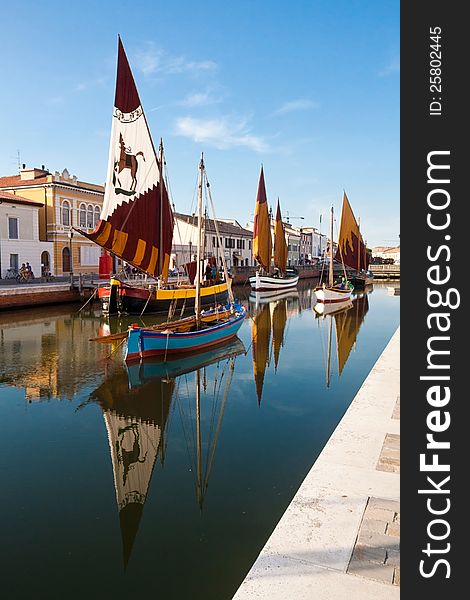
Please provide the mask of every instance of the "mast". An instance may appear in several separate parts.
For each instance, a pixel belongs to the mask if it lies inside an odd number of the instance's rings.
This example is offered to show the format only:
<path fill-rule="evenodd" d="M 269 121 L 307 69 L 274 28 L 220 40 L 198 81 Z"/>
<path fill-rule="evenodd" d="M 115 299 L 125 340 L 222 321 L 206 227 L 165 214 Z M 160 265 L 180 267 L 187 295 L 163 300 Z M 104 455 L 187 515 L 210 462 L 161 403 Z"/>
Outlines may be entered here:
<path fill-rule="evenodd" d="M 331 355 L 331 349 L 332 331 L 332 327 L 333 315 L 330 315 L 330 317 L 328 343 L 327 367 L 326 380 L 326 384 L 328 388 L 330 384 L 330 377 Z"/>
<path fill-rule="evenodd" d="M 357 271 L 360 272 L 361 257 L 360 246 L 361 245 L 360 242 L 361 238 L 360 233 L 360 217 L 358 217 L 358 230 L 359 234 L 358 239 L 358 259 L 357 257 L 358 262 Z"/>
<path fill-rule="evenodd" d="M 160 213 L 159 217 L 160 223 L 160 229 L 159 233 L 161 241 L 163 233 L 163 163 L 164 159 L 163 152 L 163 143 L 162 138 L 160 138 L 159 155 L 159 165 L 160 183 L 161 181 L 160 190 Z M 166 278 L 163 272 L 163 267 L 164 263 L 162 260 L 162 252 L 159 252 L 159 260 L 158 258 L 159 266 L 159 270 L 161 274 L 161 278 L 166 282 Z"/>
<path fill-rule="evenodd" d="M 330 242 L 330 255 L 329 276 L 329 286 L 332 287 L 333 285 L 334 280 L 333 273 L 333 216 L 334 212 L 333 209 L 333 205 L 331 208 L 331 221 Z"/>
<path fill-rule="evenodd" d="M 200 370 L 196 368 L 196 423 L 197 433 L 196 431 L 197 439 L 197 490 L 198 502 L 201 510 L 202 508 L 202 458 L 201 437 L 200 414 Z"/>
<path fill-rule="evenodd" d="M 199 168 L 198 195 L 198 223 L 197 254 L 196 277 L 196 285 L 195 308 L 196 322 L 199 323 L 200 313 L 200 290 L 201 268 L 201 240 L 202 218 L 202 194 L 203 178 L 204 166 L 203 155 L 202 153 Z"/>

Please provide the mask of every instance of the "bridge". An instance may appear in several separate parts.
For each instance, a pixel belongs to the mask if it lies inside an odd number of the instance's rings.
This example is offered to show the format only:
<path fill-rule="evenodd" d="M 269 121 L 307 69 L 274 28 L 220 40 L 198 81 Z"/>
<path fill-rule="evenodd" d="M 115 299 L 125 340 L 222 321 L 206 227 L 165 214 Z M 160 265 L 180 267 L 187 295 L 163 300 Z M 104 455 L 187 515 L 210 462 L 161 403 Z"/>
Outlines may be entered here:
<path fill-rule="evenodd" d="M 370 264 L 369 267 L 370 271 L 374 274 L 374 278 L 379 279 L 400 279 L 400 264 Z"/>

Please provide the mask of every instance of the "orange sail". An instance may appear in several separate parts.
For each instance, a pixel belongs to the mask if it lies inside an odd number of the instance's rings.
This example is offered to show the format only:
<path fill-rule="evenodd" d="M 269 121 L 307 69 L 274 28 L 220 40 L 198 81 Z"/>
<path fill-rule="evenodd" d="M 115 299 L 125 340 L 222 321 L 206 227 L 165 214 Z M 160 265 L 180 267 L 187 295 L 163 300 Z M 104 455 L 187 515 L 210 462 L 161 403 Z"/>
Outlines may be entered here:
<path fill-rule="evenodd" d="M 259 405 L 261 403 L 261 399 L 264 381 L 265 371 L 269 361 L 269 352 L 271 328 L 271 318 L 269 304 L 264 304 L 260 311 L 255 317 L 253 321 L 252 332 L 252 341 L 253 363 L 254 375 L 258 400 Z"/>
<path fill-rule="evenodd" d="M 338 359 L 338 368 L 340 376 L 347 361 L 352 348 L 356 341 L 360 328 L 369 309 L 368 300 L 368 296 L 365 294 L 356 298 L 353 303 L 353 308 L 347 311 L 342 311 L 334 314 L 336 330 L 336 335 Z"/>
<path fill-rule="evenodd" d="M 335 258 L 337 261 L 342 262 L 349 267 L 359 271 L 368 269 L 368 256 L 362 236 L 360 232 L 359 227 L 345 192 L 344 192 L 338 243 L 338 249 Z"/>
<path fill-rule="evenodd" d="M 269 272 L 271 264 L 272 250 L 272 245 L 270 221 L 265 186 L 263 168 L 261 168 L 255 210 L 253 236 L 253 256 L 264 269 Z"/>
<path fill-rule="evenodd" d="M 274 308 L 272 316 L 272 331 L 273 337 L 272 341 L 274 360 L 275 370 L 277 370 L 279 360 L 280 350 L 284 343 L 284 334 L 287 321 L 287 299 L 284 299 L 277 302 Z"/>
<path fill-rule="evenodd" d="M 128 263 L 152 276 L 167 276 L 173 237 L 173 216 L 162 174 L 161 161 L 157 156 L 130 67 L 122 43 L 119 38 L 116 88 L 105 194 L 100 220 L 95 230 L 91 233 L 79 230 L 81 234 Z"/>
<path fill-rule="evenodd" d="M 278 200 L 275 225 L 274 230 L 274 264 L 283 274 L 286 270 L 288 255 L 288 247 L 286 241 L 284 228 L 281 215 L 279 200 Z"/>

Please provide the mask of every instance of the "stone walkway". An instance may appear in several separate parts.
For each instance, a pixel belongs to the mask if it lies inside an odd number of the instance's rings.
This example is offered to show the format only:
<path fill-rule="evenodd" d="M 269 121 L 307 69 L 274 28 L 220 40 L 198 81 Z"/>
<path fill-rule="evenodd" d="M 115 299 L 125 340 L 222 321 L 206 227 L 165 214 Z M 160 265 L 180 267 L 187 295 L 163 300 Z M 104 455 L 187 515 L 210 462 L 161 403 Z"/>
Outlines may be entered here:
<path fill-rule="evenodd" d="M 399 343 L 400 337 L 398 329 L 362 386 L 303 483 L 235 595 L 234 600 L 264 599 L 277 600 L 398 600 L 400 579 L 399 550 L 400 509 L 399 504 Z"/>

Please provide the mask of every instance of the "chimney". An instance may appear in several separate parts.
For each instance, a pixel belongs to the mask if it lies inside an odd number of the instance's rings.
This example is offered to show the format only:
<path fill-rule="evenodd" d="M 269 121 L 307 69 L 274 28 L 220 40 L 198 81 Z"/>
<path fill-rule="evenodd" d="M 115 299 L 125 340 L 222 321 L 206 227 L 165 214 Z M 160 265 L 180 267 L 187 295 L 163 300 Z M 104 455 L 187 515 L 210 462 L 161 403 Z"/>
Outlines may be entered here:
<path fill-rule="evenodd" d="M 42 169 L 34 168 L 26 168 L 26 164 L 23 164 L 23 167 L 20 172 L 20 180 L 23 181 L 33 180 L 37 178 L 42 177 L 49 174 L 49 173 L 42 164 Z"/>

